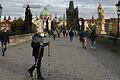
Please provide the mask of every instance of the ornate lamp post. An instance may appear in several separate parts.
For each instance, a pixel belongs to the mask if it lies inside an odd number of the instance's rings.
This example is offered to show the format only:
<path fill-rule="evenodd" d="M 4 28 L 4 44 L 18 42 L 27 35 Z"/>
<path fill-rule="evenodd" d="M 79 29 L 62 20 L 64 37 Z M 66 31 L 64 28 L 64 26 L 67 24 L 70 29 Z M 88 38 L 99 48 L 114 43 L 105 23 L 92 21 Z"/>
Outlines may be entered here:
<path fill-rule="evenodd" d="M 115 5 L 117 9 L 118 20 L 118 24 L 116 36 L 117 38 L 119 35 L 119 21 L 120 9 L 120 0 L 119 0 L 117 4 Z"/>
<path fill-rule="evenodd" d="M 1 21 L 2 9 L 3 8 L 0 3 L 0 23 Z"/>

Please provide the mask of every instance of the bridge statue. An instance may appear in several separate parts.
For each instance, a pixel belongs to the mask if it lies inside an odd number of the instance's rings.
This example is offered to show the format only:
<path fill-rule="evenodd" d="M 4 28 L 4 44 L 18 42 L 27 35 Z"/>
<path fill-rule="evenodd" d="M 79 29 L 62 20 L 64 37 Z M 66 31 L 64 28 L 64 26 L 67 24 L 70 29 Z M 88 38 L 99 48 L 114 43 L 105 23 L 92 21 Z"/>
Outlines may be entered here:
<path fill-rule="evenodd" d="M 98 34 L 103 34 L 101 35 L 106 34 L 105 29 L 105 19 L 104 18 L 105 14 L 104 9 L 100 3 L 99 2 L 98 11 L 98 19 L 97 23 L 98 21 L 98 26 L 97 30 Z"/>

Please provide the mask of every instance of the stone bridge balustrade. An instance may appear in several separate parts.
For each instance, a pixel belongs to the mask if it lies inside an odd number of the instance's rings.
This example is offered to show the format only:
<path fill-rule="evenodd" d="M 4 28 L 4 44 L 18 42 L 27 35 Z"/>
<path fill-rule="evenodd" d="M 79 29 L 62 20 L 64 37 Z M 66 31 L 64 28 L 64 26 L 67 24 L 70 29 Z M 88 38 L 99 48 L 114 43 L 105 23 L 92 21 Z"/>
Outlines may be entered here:
<path fill-rule="evenodd" d="M 10 44 L 8 46 L 14 45 L 28 41 L 32 39 L 32 35 L 34 34 L 24 34 L 22 35 L 10 36 Z M 0 46 L 1 46 L 1 45 L 0 44 Z"/>
<path fill-rule="evenodd" d="M 120 38 L 117 38 L 113 36 L 109 36 L 105 35 L 107 36 L 99 36 L 97 40 L 97 43 L 104 46 L 105 47 L 111 49 L 120 53 Z"/>

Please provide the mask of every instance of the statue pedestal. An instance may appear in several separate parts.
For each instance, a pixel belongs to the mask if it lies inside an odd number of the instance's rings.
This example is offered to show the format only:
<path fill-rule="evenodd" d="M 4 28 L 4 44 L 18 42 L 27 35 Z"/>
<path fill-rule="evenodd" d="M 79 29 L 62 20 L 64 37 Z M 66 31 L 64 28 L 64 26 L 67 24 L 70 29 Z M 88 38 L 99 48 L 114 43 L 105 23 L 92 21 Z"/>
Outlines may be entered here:
<path fill-rule="evenodd" d="M 104 22 L 101 26 L 101 33 L 99 34 L 103 35 L 107 34 L 105 30 L 105 28 L 104 24 L 105 26 Z"/>
<path fill-rule="evenodd" d="M 101 35 L 106 35 L 107 33 L 105 31 L 101 31 Z"/>

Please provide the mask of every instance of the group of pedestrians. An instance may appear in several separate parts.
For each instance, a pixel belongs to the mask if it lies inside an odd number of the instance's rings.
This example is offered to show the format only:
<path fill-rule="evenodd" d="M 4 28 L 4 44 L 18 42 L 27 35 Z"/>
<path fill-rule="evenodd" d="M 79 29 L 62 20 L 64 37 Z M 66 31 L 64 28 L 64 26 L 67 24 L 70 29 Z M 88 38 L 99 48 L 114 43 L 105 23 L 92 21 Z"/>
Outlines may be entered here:
<path fill-rule="evenodd" d="M 77 31 L 72 29 L 69 30 L 65 29 L 61 30 L 61 31 L 58 29 L 57 29 L 53 31 L 53 38 L 55 41 L 56 37 L 60 38 L 61 36 L 61 32 L 63 36 L 63 38 L 67 38 L 69 35 L 70 41 L 73 41 L 73 37 L 77 37 Z"/>
<path fill-rule="evenodd" d="M 55 41 L 56 37 L 60 38 L 61 36 L 60 37 L 61 31 L 58 29 L 57 29 L 53 31 L 53 38 Z"/>
<path fill-rule="evenodd" d="M 70 30 L 64 29 L 62 31 L 64 39 L 66 37 L 68 37 L 69 31 Z"/>
<path fill-rule="evenodd" d="M 37 70 L 37 79 L 44 80 L 44 79 L 41 74 L 41 61 L 44 54 L 44 47 L 49 46 L 49 41 L 48 43 L 44 43 L 42 33 L 40 32 L 38 32 L 34 34 L 32 38 L 31 45 L 32 49 L 33 47 L 32 56 L 34 57 L 35 61 L 34 65 L 28 69 L 28 71 L 31 77 L 33 77 L 33 73 L 36 68 Z M 90 35 L 89 35 L 87 31 L 81 30 L 79 34 L 80 38 L 81 39 L 79 39 L 81 43 L 82 41 L 82 47 L 86 49 L 87 43 L 87 41 L 88 35 L 91 41 L 91 47 L 92 49 L 96 49 L 96 41 L 97 35 L 95 30 L 92 31 Z M 7 43 L 9 43 L 9 34 L 8 34 L 6 29 L 3 29 L 3 31 L 0 36 L 1 43 L 2 47 L 2 52 L 4 57 L 5 56 L 5 52 L 7 48 Z M 69 30 L 69 34 L 68 34 L 70 38 L 70 40 L 72 43 L 74 36 L 77 34 L 73 31 L 75 30 L 70 29 L 72 30 Z M 57 29 L 53 34 L 53 35 L 54 40 L 56 38 L 54 38 L 57 34 L 59 38 L 60 36 L 60 32 L 59 35 Z M 63 36 L 64 38 L 64 35 Z"/>
<path fill-rule="evenodd" d="M 91 48 L 95 50 L 96 48 L 96 39 L 97 37 L 96 30 L 92 30 L 92 31 L 89 35 L 87 31 L 81 30 L 79 36 L 81 37 L 79 39 L 82 44 L 82 46 L 85 50 L 87 47 L 86 48 L 87 44 L 87 39 L 88 37 L 91 41 Z"/>
<path fill-rule="evenodd" d="M 38 32 L 34 34 L 32 38 L 31 45 L 32 49 L 33 47 L 32 56 L 34 57 L 35 61 L 34 65 L 28 69 L 28 71 L 31 77 L 33 77 L 33 73 L 36 68 L 37 72 L 36 70 L 37 73 L 37 79 L 41 80 L 45 80 L 44 79 L 41 74 L 41 61 L 44 54 L 44 47 L 48 45 L 49 47 L 49 40 L 48 43 L 44 43 L 43 38 L 43 36 L 41 32 Z M 3 52 L 2 56 L 5 56 L 5 52 L 7 48 L 7 44 L 10 42 L 9 39 L 9 35 L 6 28 L 4 29 L 3 29 L 0 35 L 1 46 L 2 48 L 2 54 Z"/>

